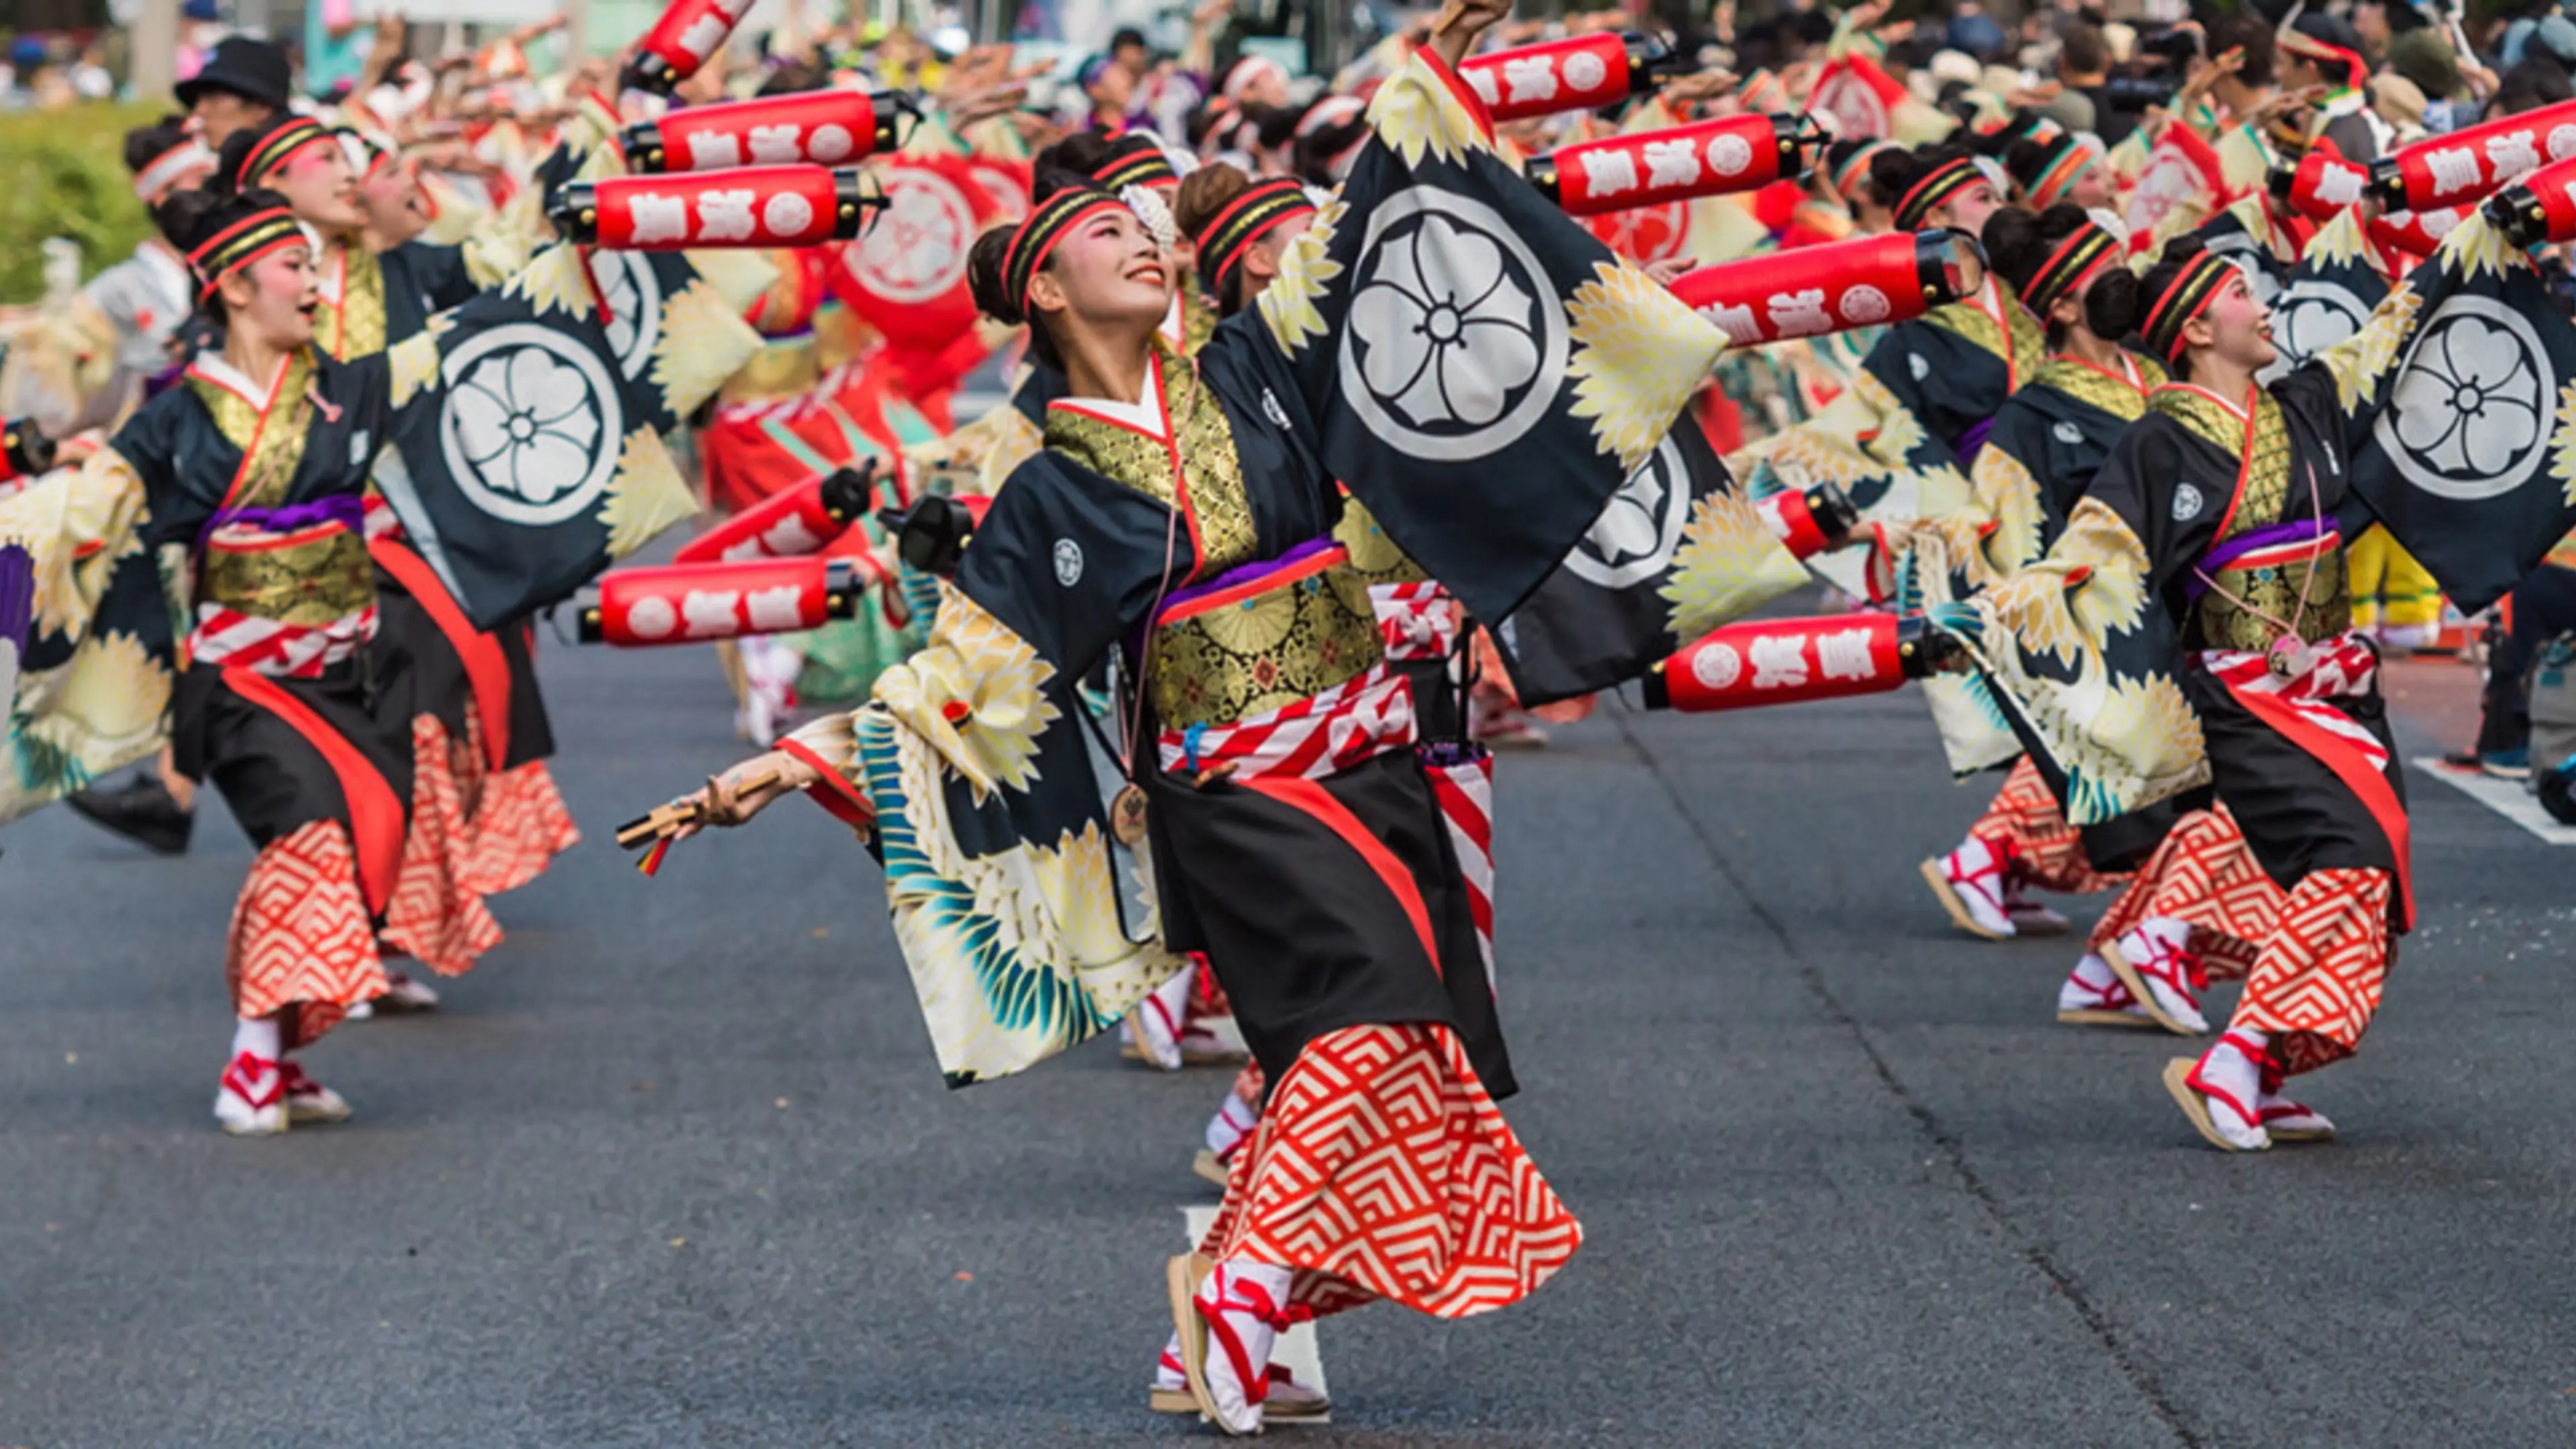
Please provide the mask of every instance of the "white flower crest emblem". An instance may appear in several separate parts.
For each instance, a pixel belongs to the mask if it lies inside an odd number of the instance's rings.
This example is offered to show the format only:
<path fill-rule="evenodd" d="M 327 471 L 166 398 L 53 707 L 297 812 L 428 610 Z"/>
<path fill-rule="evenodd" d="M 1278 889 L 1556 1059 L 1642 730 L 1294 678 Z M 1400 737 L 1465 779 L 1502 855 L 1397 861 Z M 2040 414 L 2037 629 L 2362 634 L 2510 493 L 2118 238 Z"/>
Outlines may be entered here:
<path fill-rule="evenodd" d="M 852 257 L 852 266 L 869 289 L 890 301 L 907 304 L 924 302 L 951 292 L 965 274 L 966 253 L 974 232 L 972 208 L 964 194 L 944 177 L 921 167 L 898 167 L 885 174 L 886 211 L 869 228 Z"/>
<path fill-rule="evenodd" d="M 1488 208 L 1467 198 L 1417 188 L 1378 208 L 1359 253 L 1366 268 L 1350 305 L 1340 364 L 1347 396 L 1380 436 L 1413 456 L 1464 462 L 1498 451 L 1536 424 L 1556 397 L 1548 379 L 1564 376 L 1566 340 L 1561 310 L 1536 296 L 1547 277 L 1523 243 Z"/>
<path fill-rule="evenodd" d="M 2437 496 L 2466 501 L 2498 496 L 2519 487 L 2542 461 L 2547 437 L 2546 381 L 2551 369 L 2528 320 L 2491 298 L 2455 297 L 2424 329 L 2401 370 L 2389 404 L 2373 427 L 2392 461 L 2409 482 Z"/>
<path fill-rule="evenodd" d="M 1566 557 L 1563 565 L 1577 576 L 1603 589 L 1622 589 L 1663 574 L 1680 545 L 1690 509 L 1686 465 L 1676 444 L 1668 437 L 1607 502 L 1586 535 Z"/>
<path fill-rule="evenodd" d="M 443 410 L 442 445 L 450 475 L 472 502 L 489 514 L 522 524 L 552 524 L 576 516 L 599 496 L 615 469 L 621 444 L 622 418 L 615 384 L 602 361 L 565 338 L 535 324 L 511 324 L 471 339 L 446 359 L 447 396 Z"/>
<path fill-rule="evenodd" d="M 607 315 L 601 320 L 621 372 L 629 379 L 641 377 L 658 342 L 663 296 L 649 256 L 603 249 L 592 252 L 589 265 Z"/>

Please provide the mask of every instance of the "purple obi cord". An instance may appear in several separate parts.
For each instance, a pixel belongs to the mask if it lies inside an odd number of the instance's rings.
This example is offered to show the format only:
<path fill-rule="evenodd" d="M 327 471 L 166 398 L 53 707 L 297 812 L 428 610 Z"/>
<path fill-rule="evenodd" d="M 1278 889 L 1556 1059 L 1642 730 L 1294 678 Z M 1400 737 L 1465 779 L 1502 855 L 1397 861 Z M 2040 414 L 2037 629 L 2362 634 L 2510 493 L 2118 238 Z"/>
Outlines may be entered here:
<path fill-rule="evenodd" d="M 335 524 L 356 534 L 364 528 L 364 502 L 358 494 L 340 494 L 309 502 L 270 509 L 250 508 L 218 513 L 203 526 L 194 546 L 202 554 L 214 532 L 228 525 L 246 524 L 274 534 L 289 533 L 327 523 Z"/>
<path fill-rule="evenodd" d="M 1197 599 L 1258 580 L 1270 574 L 1291 568 L 1316 554 L 1339 545 L 1328 536 L 1299 543 L 1277 557 L 1241 565 L 1212 578 L 1174 590 L 1166 596 L 1157 613 L 1157 619 Z"/>
<path fill-rule="evenodd" d="M 0 642 L 23 649 L 28 640 L 31 626 L 34 583 L 33 561 L 27 549 L 14 545 L 0 546 Z"/>
<path fill-rule="evenodd" d="M 1994 417 L 1989 417 L 1974 424 L 1965 431 L 1954 446 L 1954 451 L 1962 468 L 1971 464 L 1989 436 L 1994 425 Z"/>
<path fill-rule="evenodd" d="M 2331 516 L 2321 521 L 2313 518 L 2291 521 L 2258 529 L 2216 545 L 2201 559 L 2193 576 L 2184 581 L 2186 601 L 2195 602 L 2211 588 L 2210 577 L 2252 552 L 2284 545 L 2306 543 L 2330 536 L 2340 536 L 2339 522 Z"/>

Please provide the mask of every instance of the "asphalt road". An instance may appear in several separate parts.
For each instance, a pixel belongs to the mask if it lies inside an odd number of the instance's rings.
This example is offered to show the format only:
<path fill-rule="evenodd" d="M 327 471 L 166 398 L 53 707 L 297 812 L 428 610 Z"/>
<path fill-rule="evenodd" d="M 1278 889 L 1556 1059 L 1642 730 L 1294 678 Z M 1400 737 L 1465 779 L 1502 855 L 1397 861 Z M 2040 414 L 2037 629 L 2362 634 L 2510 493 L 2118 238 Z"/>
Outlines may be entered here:
<path fill-rule="evenodd" d="M 1302 1445 L 2563 1445 L 2576 1441 L 2576 1254 L 2570 1253 L 2576 1095 L 2565 1035 L 2576 863 L 2438 783 L 2413 781 L 2422 915 L 2363 1055 L 2311 1080 L 2346 1142 L 2237 1159 L 2205 1149 L 2157 1084 L 2170 1039 L 2056 1027 L 2050 1009 L 2068 943 L 1979 944 L 1953 933 L 1912 872 L 1978 811 L 1987 785 L 1947 785 L 1919 702 L 1904 696 L 1719 719 L 1608 712 L 1501 769 L 1501 989 L 1524 1092 L 1507 1110 L 1590 1238 L 1564 1275 L 1513 1311 L 1449 1326 L 1379 1306 L 1321 1325 L 1338 1425 L 1273 1432 Z M 219 941 L 250 851 L 218 811 L 185 861 L 152 862 L 58 810 L 0 836 L 0 1445 L 1079 1445 L 1210 1439 L 1212 1431 L 1144 1412 L 1144 1380 L 1165 1331 L 1159 1264 L 1182 1244 L 1179 1207 L 1210 1197 L 1186 1164 L 1226 1074 L 1149 1075 L 1100 1043 L 1013 1081 L 950 1094 L 939 1086 L 867 860 L 819 810 L 784 807 L 752 831 L 683 846 L 650 882 L 604 841 L 609 826 L 735 756 L 713 661 L 694 653 L 612 656 L 563 648 L 545 659 L 569 799 L 592 840 L 499 909 L 511 938 L 429 1018 L 347 1026 L 309 1058 L 359 1109 L 355 1123 L 253 1143 L 222 1138 L 206 1110 L 229 1038 Z"/>

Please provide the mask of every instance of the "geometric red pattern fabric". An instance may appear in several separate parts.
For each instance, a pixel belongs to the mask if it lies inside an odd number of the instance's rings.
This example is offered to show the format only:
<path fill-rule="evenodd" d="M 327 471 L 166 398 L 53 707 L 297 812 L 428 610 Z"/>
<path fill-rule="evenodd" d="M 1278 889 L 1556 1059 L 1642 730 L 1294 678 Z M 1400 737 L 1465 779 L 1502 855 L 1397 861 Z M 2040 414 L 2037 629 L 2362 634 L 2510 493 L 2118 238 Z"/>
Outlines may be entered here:
<path fill-rule="evenodd" d="M 336 820 L 311 821 L 264 847 L 256 857 L 236 903 L 229 930 L 226 970 L 236 1016 L 246 1020 L 280 1014 L 288 1048 L 311 1043 L 338 1022 L 348 1006 L 375 998 L 387 989 L 370 914 L 358 882 L 355 855 L 346 826 Z"/>
<path fill-rule="evenodd" d="M 2224 805 L 2183 815 L 2127 889 L 2111 905 L 2090 935 L 2091 948 L 2097 953 L 2148 917 L 2178 918 L 2190 926 L 2189 950 L 2200 956 L 2212 980 L 2241 980 L 2253 969 L 2261 945 L 2273 932 L 2287 896 L 2262 868 Z"/>
<path fill-rule="evenodd" d="M 2276 928 L 2267 935 L 2230 1024 L 2272 1032 L 2271 1054 L 2286 1076 L 2310 1071 L 2351 1054 L 2368 1027 L 2381 999 L 2390 957 L 2389 908 L 2395 881 L 2387 871 L 2338 867 L 2312 872 L 2287 893 Z"/>
<path fill-rule="evenodd" d="M 1583 1232 L 1523 1150 L 1445 1025 L 1377 1025 L 1339 1029 L 1311 1040 L 1271 1091 L 1253 1139 L 1234 1156 L 1224 1203 L 1200 1251 L 1215 1260 L 1247 1260 L 1292 1268 L 1291 1300 L 1323 1315 L 1383 1297 L 1441 1318 L 1463 1317 L 1500 1308 L 1527 1295 L 1563 1266 L 1581 1242 Z"/>
<path fill-rule="evenodd" d="M 392 901 L 388 905 L 382 934 L 385 942 L 442 975 L 460 975 L 502 939 L 502 931 L 477 892 L 464 882 L 461 870 L 467 834 L 446 733 L 435 716 L 423 714 L 413 719 L 414 779 L 411 819 Z"/>
<path fill-rule="evenodd" d="M 544 872 L 555 855 L 578 843 L 580 835 L 544 762 L 531 761 L 484 778 L 478 802 L 465 823 L 466 843 L 460 875 L 466 887 L 487 898 L 520 888 Z"/>
<path fill-rule="evenodd" d="M 2018 760 L 1982 816 L 1970 828 L 1969 835 L 1998 848 L 2021 883 L 2061 894 L 2088 894 L 2111 889 L 2127 877 L 2095 872 L 2084 852 L 2079 831 L 2067 822 L 2036 767 L 2025 757 Z"/>

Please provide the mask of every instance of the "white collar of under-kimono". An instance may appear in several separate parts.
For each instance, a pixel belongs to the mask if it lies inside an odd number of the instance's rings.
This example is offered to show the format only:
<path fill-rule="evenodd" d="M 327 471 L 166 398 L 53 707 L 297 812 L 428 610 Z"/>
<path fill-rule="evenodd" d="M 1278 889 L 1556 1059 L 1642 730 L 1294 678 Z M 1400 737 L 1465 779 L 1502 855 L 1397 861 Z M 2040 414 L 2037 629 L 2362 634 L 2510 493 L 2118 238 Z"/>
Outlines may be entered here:
<path fill-rule="evenodd" d="M 1975 300 L 1977 306 L 2000 326 L 2008 326 L 1999 286 L 1993 274 L 1989 272 L 1984 278 Z"/>
<path fill-rule="evenodd" d="M 1168 441 L 1170 434 L 1168 415 L 1165 405 L 1160 354 L 1150 354 L 1139 397 L 1132 404 L 1093 398 L 1063 398 L 1050 402 L 1050 407 L 1119 426 L 1160 441 Z"/>
<path fill-rule="evenodd" d="M 336 308 L 344 302 L 346 293 L 348 258 L 347 248 L 343 245 L 330 245 L 317 251 L 317 283 L 322 300 Z"/>
<path fill-rule="evenodd" d="M 1161 329 L 1164 340 L 1177 350 L 1184 346 L 1186 335 L 1186 326 L 1183 289 L 1176 288 Z"/>
<path fill-rule="evenodd" d="M 210 351 L 201 355 L 189 365 L 189 374 L 235 394 L 264 414 L 276 400 L 276 393 L 287 375 L 293 360 L 291 354 L 279 357 L 275 372 L 264 386 L 235 367 L 218 352 Z"/>

